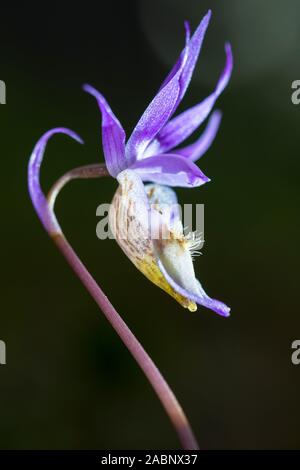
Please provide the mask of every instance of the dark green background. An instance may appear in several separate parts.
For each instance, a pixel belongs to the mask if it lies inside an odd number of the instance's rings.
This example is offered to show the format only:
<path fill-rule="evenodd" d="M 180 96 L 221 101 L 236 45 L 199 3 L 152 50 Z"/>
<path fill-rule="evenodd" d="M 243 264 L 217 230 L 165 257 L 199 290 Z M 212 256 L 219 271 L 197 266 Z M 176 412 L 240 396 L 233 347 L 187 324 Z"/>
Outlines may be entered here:
<path fill-rule="evenodd" d="M 113 180 L 76 182 L 65 189 L 57 205 L 57 214 L 66 234 L 103 289 L 163 372 L 186 410 L 202 448 L 300 448 L 299 413 L 300 368 L 291 364 L 291 342 L 300 338 L 299 297 L 299 180 L 300 108 L 291 103 L 291 82 L 300 78 L 300 6 L 298 1 L 220 1 L 145 0 L 138 2 L 86 2 L 79 6 L 50 2 L 37 7 L 25 1 L 23 6 L 1 6 L 0 54 L 0 78 L 7 84 L 7 104 L 0 107 L 1 203 L 1 295 L 0 338 L 7 343 L 7 365 L 0 367 L 0 448 L 74 448 L 177 448 L 178 440 L 152 390 L 127 351 L 42 229 L 28 197 L 26 177 L 28 158 L 37 139 L 46 130 L 61 124 L 77 131 L 87 143 L 82 147 L 62 136 L 57 137 L 48 145 L 42 179 L 45 189 L 66 170 L 77 165 L 103 161 L 100 140 L 100 116 L 94 101 L 80 89 L 83 82 L 90 82 L 103 92 L 128 134 L 165 77 L 184 40 L 183 21 L 188 18 L 195 27 L 210 5 L 214 12 L 195 77 L 180 110 L 197 103 L 211 91 L 224 64 L 223 42 L 231 41 L 236 62 L 232 82 L 217 104 L 225 112 L 221 129 L 215 143 L 199 165 L 213 181 L 201 189 L 177 191 L 181 202 L 205 203 L 205 244 L 202 256 L 196 260 L 196 272 L 208 293 L 232 306 L 232 315 L 228 320 L 200 307 L 196 315 L 184 310 L 137 271 L 113 240 L 100 242 L 96 237 L 96 206 L 111 200 L 117 185 Z"/>

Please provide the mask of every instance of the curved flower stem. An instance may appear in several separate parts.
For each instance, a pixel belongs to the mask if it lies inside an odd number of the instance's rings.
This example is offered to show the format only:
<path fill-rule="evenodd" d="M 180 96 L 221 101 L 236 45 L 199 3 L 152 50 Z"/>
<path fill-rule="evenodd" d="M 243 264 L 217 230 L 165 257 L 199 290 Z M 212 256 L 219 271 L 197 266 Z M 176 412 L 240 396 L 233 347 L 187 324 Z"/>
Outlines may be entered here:
<path fill-rule="evenodd" d="M 56 199 L 59 193 L 64 186 L 69 182 L 75 179 L 89 179 L 103 177 L 110 177 L 110 175 L 105 165 L 106 164 L 91 164 L 72 169 L 59 178 L 51 188 L 47 196 L 47 198 L 50 210 L 53 211 Z"/>
<path fill-rule="evenodd" d="M 46 230 L 79 279 L 93 298 L 143 371 L 156 393 L 171 421 L 177 433 L 183 448 L 187 450 L 195 450 L 199 448 L 187 419 L 181 407 L 172 391 L 156 366 L 145 350 L 115 309 L 109 300 L 88 271 L 66 239 L 59 225 L 54 212 L 54 205 L 56 197 L 66 183 L 76 178 L 89 178 L 109 176 L 105 165 L 89 165 L 74 169 L 67 173 L 52 187 L 47 200 L 41 189 L 39 179 L 39 171 L 43 156 L 46 141 L 56 132 L 62 132 L 80 141 L 77 135 L 66 129 L 59 129 L 45 134 L 34 149 L 29 164 L 29 189 L 32 200 L 39 217 Z"/>

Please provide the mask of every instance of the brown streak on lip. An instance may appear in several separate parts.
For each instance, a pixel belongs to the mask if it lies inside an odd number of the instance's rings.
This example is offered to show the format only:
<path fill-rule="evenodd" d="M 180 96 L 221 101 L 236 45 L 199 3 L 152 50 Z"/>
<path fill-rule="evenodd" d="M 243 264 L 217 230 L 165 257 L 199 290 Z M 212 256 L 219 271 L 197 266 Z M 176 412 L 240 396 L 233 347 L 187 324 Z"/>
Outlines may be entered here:
<path fill-rule="evenodd" d="M 153 187 L 152 187 L 149 192 L 148 194 L 148 198 L 152 198 L 155 188 Z"/>

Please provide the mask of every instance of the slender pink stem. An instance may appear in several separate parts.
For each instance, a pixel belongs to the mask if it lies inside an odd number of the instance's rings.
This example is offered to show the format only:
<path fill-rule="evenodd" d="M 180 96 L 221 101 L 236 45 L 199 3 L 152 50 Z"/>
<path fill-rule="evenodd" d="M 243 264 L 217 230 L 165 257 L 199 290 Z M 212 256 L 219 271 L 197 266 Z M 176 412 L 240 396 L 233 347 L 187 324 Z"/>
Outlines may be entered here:
<path fill-rule="evenodd" d="M 47 200 L 41 189 L 39 179 L 39 172 L 46 143 L 51 136 L 60 131 L 80 141 L 77 135 L 66 129 L 56 129 L 44 135 L 35 147 L 29 163 L 29 189 L 33 204 L 42 223 L 60 251 L 82 283 L 93 298 L 143 371 L 156 393 L 171 421 L 177 433 L 183 448 L 187 450 L 198 450 L 198 445 L 187 419 L 181 407 L 171 389 L 152 360 L 108 299 L 79 258 L 64 236 L 55 216 L 54 209 L 55 198 L 64 185 L 69 181 L 76 178 L 85 178 L 105 176 L 109 176 L 106 167 L 102 165 L 91 165 L 72 170 L 58 180 L 52 189 Z"/>

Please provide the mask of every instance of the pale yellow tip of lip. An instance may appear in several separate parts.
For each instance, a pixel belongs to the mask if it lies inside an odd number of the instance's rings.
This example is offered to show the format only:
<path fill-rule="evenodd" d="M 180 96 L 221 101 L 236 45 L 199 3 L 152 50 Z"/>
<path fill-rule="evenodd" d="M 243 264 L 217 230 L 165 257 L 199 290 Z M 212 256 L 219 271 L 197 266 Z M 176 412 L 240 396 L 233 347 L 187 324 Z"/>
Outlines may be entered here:
<path fill-rule="evenodd" d="M 198 311 L 197 310 L 197 306 L 196 303 L 195 303 L 191 301 L 187 307 L 189 311 L 194 312 Z"/>

